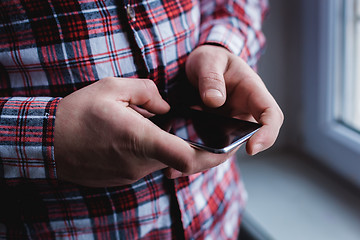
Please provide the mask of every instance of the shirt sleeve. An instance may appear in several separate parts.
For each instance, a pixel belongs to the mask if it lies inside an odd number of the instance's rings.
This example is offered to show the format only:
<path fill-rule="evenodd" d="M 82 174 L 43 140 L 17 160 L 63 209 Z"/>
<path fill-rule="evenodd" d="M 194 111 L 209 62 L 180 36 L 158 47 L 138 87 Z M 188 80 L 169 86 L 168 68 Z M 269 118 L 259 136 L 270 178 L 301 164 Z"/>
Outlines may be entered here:
<path fill-rule="evenodd" d="M 254 67 L 256 64 L 262 52 L 262 50 L 265 44 L 265 38 L 261 30 L 262 23 L 268 9 L 268 0 L 201 0 L 201 33 L 199 41 L 200 44 L 212 43 L 222 45 L 235 54 L 241 56 L 250 66 Z"/>
<path fill-rule="evenodd" d="M 59 98 L 39 97 L 10 97 L 8 98 L 0 98 L 0 177 L 0 181 L 4 182 L 11 185 L 20 183 L 23 181 L 47 181 L 56 179 L 56 171 L 54 157 L 54 128 L 56 108 L 60 99 Z"/>

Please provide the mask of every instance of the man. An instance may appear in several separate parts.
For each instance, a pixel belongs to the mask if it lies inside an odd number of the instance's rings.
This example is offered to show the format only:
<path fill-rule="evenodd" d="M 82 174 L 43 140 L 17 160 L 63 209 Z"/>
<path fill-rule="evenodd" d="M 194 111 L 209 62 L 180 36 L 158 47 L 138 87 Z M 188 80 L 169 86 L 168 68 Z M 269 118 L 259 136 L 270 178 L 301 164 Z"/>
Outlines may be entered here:
<path fill-rule="evenodd" d="M 167 239 L 171 238 L 190 239 L 231 239 L 237 236 L 244 199 L 242 186 L 233 159 L 228 160 L 234 153 L 217 155 L 194 149 L 182 140 L 161 130 L 147 119 L 150 115 L 167 113 L 175 90 L 177 101 L 187 101 L 189 88 L 175 88 L 189 81 L 198 92 L 205 105 L 238 116 L 260 122 L 263 126 L 249 141 L 246 147 L 249 154 L 254 154 L 271 146 L 275 140 L 283 120 L 281 110 L 251 67 L 254 67 L 264 44 L 264 38 L 260 30 L 262 19 L 266 9 L 266 2 L 238 0 L 210 1 L 171 0 L 165 1 L 112 1 L 32 0 L 4 1 L 0 3 L 1 114 L 0 176 L 1 180 L 0 238 L 12 239 Z"/>

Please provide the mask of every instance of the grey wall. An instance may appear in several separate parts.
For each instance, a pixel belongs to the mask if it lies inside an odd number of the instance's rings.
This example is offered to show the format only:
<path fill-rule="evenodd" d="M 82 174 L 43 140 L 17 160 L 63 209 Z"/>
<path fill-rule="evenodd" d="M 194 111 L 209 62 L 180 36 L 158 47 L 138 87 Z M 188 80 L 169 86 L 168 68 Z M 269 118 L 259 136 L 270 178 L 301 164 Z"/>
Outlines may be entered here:
<path fill-rule="evenodd" d="M 301 1 L 287 0 L 270 0 L 270 9 L 269 14 L 264 23 L 264 30 L 267 40 L 267 47 L 265 53 L 261 59 L 259 65 L 259 74 L 283 110 L 285 117 L 285 121 L 278 140 L 274 147 L 277 148 L 296 148 L 301 142 L 301 128 L 302 106 L 301 101 L 302 91 L 301 93 L 302 84 L 301 80 L 302 76 L 301 53 L 302 53 L 301 16 Z"/>

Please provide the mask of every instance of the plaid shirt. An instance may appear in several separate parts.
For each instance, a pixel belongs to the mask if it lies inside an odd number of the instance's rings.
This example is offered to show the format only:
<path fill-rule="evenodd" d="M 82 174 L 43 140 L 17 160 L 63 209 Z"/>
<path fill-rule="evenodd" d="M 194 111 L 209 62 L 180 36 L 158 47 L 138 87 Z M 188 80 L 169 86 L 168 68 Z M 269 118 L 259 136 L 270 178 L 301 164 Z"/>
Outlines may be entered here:
<path fill-rule="evenodd" d="M 155 172 L 131 185 L 108 188 L 88 188 L 57 180 L 53 142 L 54 124 L 57 106 L 62 97 L 98 80 L 109 76 L 152 79 L 165 98 L 169 89 L 181 76 L 187 56 L 197 45 L 209 43 L 221 45 L 245 59 L 251 66 L 255 65 L 265 41 L 261 31 L 261 24 L 266 8 L 266 0 L 144 0 L 138 1 L 90 0 L 0 0 L 0 7 L 0 239 L 166 239 L 170 238 L 189 239 L 229 239 L 236 238 L 240 221 L 240 215 L 244 202 L 244 193 L 234 161 L 230 160 L 219 166 L 202 173 L 173 180 L 166 179 L 161 171 Z"/>

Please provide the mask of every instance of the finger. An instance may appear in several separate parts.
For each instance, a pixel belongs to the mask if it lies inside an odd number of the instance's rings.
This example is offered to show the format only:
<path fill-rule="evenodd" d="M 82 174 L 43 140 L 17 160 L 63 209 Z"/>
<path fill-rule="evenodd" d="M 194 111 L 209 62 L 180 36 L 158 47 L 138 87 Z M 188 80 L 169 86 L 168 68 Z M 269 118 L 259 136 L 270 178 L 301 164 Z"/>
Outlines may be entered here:
<path fill-rule="evenodd" d="M 166 177 L 170 179 L 175 179 L 177 178 L 192 175 L 190 174 L 186 174 L 179 171 L 173 168 L 168 167 L 168 168 L 165 169 L 165 173 L 164 171 Z"/>
<path fill-rule="evenodd" d="M 189 79 L 193 84 L 199 88 L 199 93 L 204 104 L 209 107 L 220 107 L 225 103 L 226 99 L 226 90 L 225 83 L 223 75 L 227 67 L 228 61 L 228 51 L 222 47 L 206 45 L 204 45 L 197 48 L 192 54 L 190 58 L 187 62 L 186 68 Z"/>
<path fill-rule="evenodd" d="M 253 155 L 268 148 L 273 145 L 278 136 L 279 132 L 284 120 L 284 116 L 280 108 L 275 100 L 263 85 L 264 90 L 255 91 L 259 94 L 254 94 L 250 95 L 248 103 L 250 111 L 253 116 L 259 123 L 263 125 L 259 130 L 252 138 L 249 142 L 248 152 Z"/>
<path fill-rule="evenodd" d="M 283 115 L 280 109 L 277 105 L 268 108 L 263 112 L 258 120 L 263 126 L 250 138 L 248 142 L 246 147 L 248 154 L 253 155 L 270 147 L 273 145 L 279 133 L 281 126 L 283 122 Z"/>
<path fill-rule="evenodd" d="M 154 82 L 150 80 L 146 79 L 135 79 L 132 81 L 127 81 L 126 89 L 122 89 L 127 93 L 123 100 L 127 101 L 129 104 L 142 106 L 145 109 L 150 112 L 158 114 L 163 114 L 169 111 L 170 107 L 168 103 L 162 98 Z"/>
<path fill-rule="evenodd" d="M 268 148 L 273 145 L 279 133 L 280 128 L 283 122 L 284 117 L 279 106 L 269 92 L 260 77 L 242 60 L 236 59 L 240 61 L 234 63 L 240 63 L 237 68 L 233 68 L 229 67 L 230 70 L 225 74 L 225 79 L 230 81 L 230 87 L 231 91 L 228 92 L 229 96 L 229 105 L 232 110 L 232 114 L 236 115 L 249 114 L 258 122 L 263 125 L 249 140 L 247 144 L 247 152 L 252 155 L 253 155 Z M 238 76 L 243 76 L 239 81 Z"/>
<path fill-rule="evenodd" d="M 175 169 L 179 172 L 183 174 L 191 174 L 205 170 L 213 167 L 218 165 L 226 160 L 230 156 L 226 154 L 214 154 L 204 151 L 197 150 L 192 147 L 186 142 L 180 138 L 164 131 L 160 129 L 155 125 L 153 125 L 148 128 L 147 132 L 144 132 L 144 139 L 148 142 L 146 152 L 147 150 L 147 155 L 151 158 L 156 159 L 168 166 Z"/>
<path fill-rule="evenodd" d="M 130 104 L 129 107 L 130 107 L 136 111 L 136 112 L 140 113 L 143 117 L 148 118 L 152 117 L 156 114 L 154 114 L 148 111 L 140 106 L 135 106 L 137 105 Z"/>
<path fill-rule="evenodd" d="M 198 78 L 199 83 L 198 84 L 200 96 L 201 96 L 202 100 L 206 106 L 216 108 L 221 106 L 225 103 L 226 99 L 226 92 L 225 81 L 222 73 L 218 71 L 219 72 L 213 71 L 217 69 L 213 69 L 205 67 L 199 74 Z"/>
<path fill-rule="evenodd" d="M 187 173 L 184 173 L 177 170 L 173 168 L 169 167 L 167 167 L 164 172 L 166 177 L 170 179 L 173 179 L 185 176 L 189 176 L 191 174 Z M 231 154 L 221 156 L 223 157 L 225 156 L 224 160 L 225 159 L 228 160 L 240 147 L 241 146 L 239 146 L 231 152 Z M 211 168 L 206 168 L 208 169 L 204 169 L 203 171 L 209 169 Z M 219 163 L 219 164 L 223 162 L 223 161 Z M 214 165 L 213 167 L 215 167 Z"/>
<path fill-rule="evenodd" d="M 165 175 L 167 178 L 172 179 L 178 178 L 183 176 L 185 175 L 181 172 L 173 168 L 168 167 L 168 168 L 165 169 Z"/>

